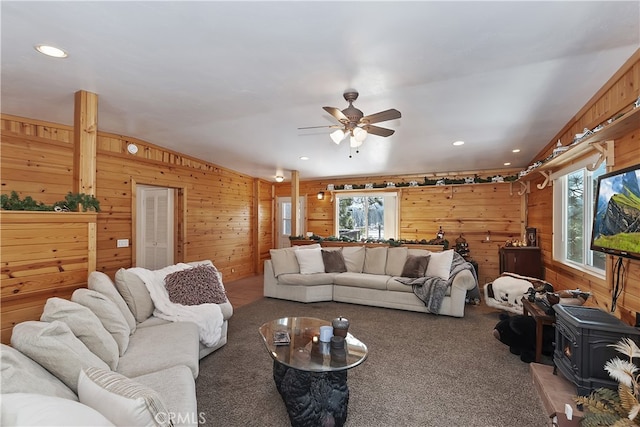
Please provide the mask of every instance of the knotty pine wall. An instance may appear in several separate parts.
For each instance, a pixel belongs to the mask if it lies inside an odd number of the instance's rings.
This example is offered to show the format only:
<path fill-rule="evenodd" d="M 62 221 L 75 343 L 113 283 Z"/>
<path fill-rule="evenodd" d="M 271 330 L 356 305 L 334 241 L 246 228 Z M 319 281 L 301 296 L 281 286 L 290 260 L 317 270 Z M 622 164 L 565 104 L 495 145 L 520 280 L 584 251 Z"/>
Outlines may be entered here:
<path fill-rule="evenodd" d="M 584 272 L 553 261 L 552 250 L 553 208 L 552 204 L 553 190 L 552 185 L 540 190 L 535 186 L 543 179 L 531 181 L 531 192 L 528 197 L 528 219 L 531 226 L 537 228 L 544 261 L 546 279 L 553 283 L 559 289 L 580 289 L 592 292 L 593 296 L 588 303 L 610 311 L 613 286 L 612 265 L 614 257 L 607 256 L 607 278 L 604 280 Z M 640 49 L 630 59 L 549 143 L 536 159 L 544 159 L 551 153 L 559 138 L 565 145 L 571 141 L 576 133 L 581 133 L 584 128 L 592 129 L 596 126 L 621 112 L 628 111 L 640 95 Z M 618 300 L 615 315 L 630 325 L 635 325 L 636 313 L 640 311 L 640 261 L 629 260 L 625 262 L 627 273 L 623 291 Z M 640 121 L 634 129 L 614 142 L 614 152 L 615 164 L 611 170 L 616 170 L 640 163 Z"/>
<path fill-rule="evenodd" d="M 398 187 L 400 239 L 417 240 L 425 239 L 430 240 L 435 238 L 440 226 L 445 230 L 445 237 L 453 249 L 456 239 L 462 234 L 469 244 L 470 254 L 479 265 L 479 280 L 481 285 L 490 282 L 499 275 L 499 265 L 498 250 L 506 240 L 521 239 L 524 231 L 524 222 L 522 209 L 523 199 L 518 195 L 519 185 L 508 183 L 480 183 L 438 186 Z M 300 181 L 300 196 L 306 196 L 307 204 L 307 217 L 301 220 L 305 222 L 305 229 L 323 237 L 335 235 L 333 221 L 335 205 L 326 189 L 328 184 L 341 185 L 346 184 L 359 185 L 389 181 L 400 183 L 408 182 L 412 180 L 423 181 L 425 176 L 429 178 L 446 176 L 457 177 L 472 176 L 477 173 L 482 176 L 511 175 L 518 172 L 514 170 L 499 170 L 494 171 L 483 171 L 403 176 L 376 176 L 327 180 Z M 287 182 L 275 185 L 276 197 L 291 197 L 291 186 Z M 325 200 L 318 200 L 316 196 L 319 191 L 325 191 Z M 487 231 L 491 232 L 491 242 L 485 242 Z"/>
<path fill-rule="evenodd" d="M 117 135 L 98 132 L 97 153 L 96 196 L 100 202 L 101 212 L 93 216 L 96 229 L 95 269 L 104 272 L 113 278 L 118 268 L 134 266 L 135 184 L 164 186 L 176 189 L 177 220 L 176 261 L 211 259 L 223 275 L 224 281 L 231 281 L 262 272 L 262 263 L 273 243 L 273 222 L 272 184 L 264 181 L 158 147 L 150 143 Z M 35 200 L 50 204 L 63 199 L 68 192 L 73 190 L 73 127 L 6 115 L 1 115 L 2 157 L 0 161 L 2 193 L 18 192 L 21 197 L 32 196 Z M 50 245 L 46 259 L 31 257 L 28 246 L 11 244 L 10 234 L 2 242 L 2 272 L 0 284 L 2 291 L 2 341 L 7 343 L 12 325 L 19 321 L 39 318 L 43 304 L 60 284 L 59 272 L 51 271 L 47 277 L 30 278 L 30 292 L 26 294 L 18 277 L 43 265 L 60 265 L 65 248 L 64 238 L 57 235 L 62 231 L 44 227 L 37 230 Z M 87 268 L 71 282 L 64 281 L 62 296 L 68 296 L 76 288 L 86 286 Z M 140 148 L 136 155 L 129 154 L 125 149 L 131 141 Z M 131 245 L 127 248 L 116 248 L 117 239 L 129 239 Z M 73 239 L 76 231 L 66 238 Z"/>

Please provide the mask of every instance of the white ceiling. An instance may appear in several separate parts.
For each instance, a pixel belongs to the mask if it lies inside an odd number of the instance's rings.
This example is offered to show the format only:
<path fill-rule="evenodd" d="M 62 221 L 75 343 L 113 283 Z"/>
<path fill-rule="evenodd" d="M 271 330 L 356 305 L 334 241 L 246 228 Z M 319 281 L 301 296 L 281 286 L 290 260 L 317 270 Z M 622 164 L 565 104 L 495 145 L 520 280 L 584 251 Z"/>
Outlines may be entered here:
<path fill-rule="evenodd" d="M 99 130 L 131 136 L 266 180 L 298 169 L 301 179 L 363 175 L 401 174 L 498 169 L 510 161 L 511 167 L 526 168 L 532 159 L 640 46 L 640 1 L 470 2 L 265 2 L 79 2 L 25 2 L 1 1 L 2 113 L 72 125 L 74 92 L 84 90 L 99 94 Z M 361 93 L 354 105 L 367 115 L 391 108 L 400 110 L 403 118 L 378 124 L 397 131 L 390 137 L 369 136 L 358 154 L 349 159 L 348 140 L 337 146 L 329 138 L 330 129 L 297 130 L 305 126 L 331 125 L 337 122 L 321 107 L 348 107 L 341 94 L 350 87 Z M 35 52 L 34 44 L 49 43 L 69 51 L 68 59 L 52 59 Z M 454 140 L 467 141 L 463 147 L 452 147 Z"/>

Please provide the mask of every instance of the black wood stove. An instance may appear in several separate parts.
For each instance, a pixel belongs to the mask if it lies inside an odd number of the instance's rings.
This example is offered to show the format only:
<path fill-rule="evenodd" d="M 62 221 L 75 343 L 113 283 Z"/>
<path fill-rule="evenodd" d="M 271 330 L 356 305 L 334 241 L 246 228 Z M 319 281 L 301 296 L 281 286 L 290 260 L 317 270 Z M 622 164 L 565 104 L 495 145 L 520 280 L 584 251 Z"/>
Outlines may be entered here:
<path fill-rule="evenodd" d="M 605 363 L 615 357 L 626 358 L 609 345 L 619 342 L 622 337 L 628 337 L 639 343 L 640 330 L 626 324 L 611 314 L 597 308 L 557 304 L 553 306 L 556 313 L 556 324 L 555 347 L 553 359 L 555 367 L 569 380 L 577 386 L 577 394 L 581 396 L 589 395 L 593 390 L 602 387 L 617 389 L 618 383 L 610 377 L 604 368 Z"/>

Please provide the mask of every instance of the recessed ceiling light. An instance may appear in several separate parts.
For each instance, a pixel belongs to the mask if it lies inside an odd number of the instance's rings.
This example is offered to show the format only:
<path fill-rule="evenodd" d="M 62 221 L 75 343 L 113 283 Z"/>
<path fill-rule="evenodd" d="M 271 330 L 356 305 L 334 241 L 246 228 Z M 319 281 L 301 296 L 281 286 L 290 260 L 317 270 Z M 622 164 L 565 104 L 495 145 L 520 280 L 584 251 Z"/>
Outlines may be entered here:
<path fill-rule="evenodd" d="M 520 151 L 520 149 L 513 149 L 512 152 L 515 153 L 519 153 Z"/>
<path fill-rule="evenodd" d="M 34 46 L 37 51 L 43 54 L 51 57 L 60 58 L 64 58 L 68 57 L 68 53 L 63 50 L 54 46 L 46 45 L 40 44 L 42 45 L 38 45 Z"/>
<path fill-rule="evenodd" d="M 512 164 L 510 162 L 506 162 L 505 161 L 504 166 L 508 166 Z"/>
<path fill-rule="evenodd" d="M 465 142 L 460 140 L 453 142 L 453 145 L 456 146 L 460 146 L 465 144 Z"/>
<path fill-rule="evenodd" d="M 302 156 L 298 159 L 303 160 L 309 160 L 309 157 L 305 156 Z"/>

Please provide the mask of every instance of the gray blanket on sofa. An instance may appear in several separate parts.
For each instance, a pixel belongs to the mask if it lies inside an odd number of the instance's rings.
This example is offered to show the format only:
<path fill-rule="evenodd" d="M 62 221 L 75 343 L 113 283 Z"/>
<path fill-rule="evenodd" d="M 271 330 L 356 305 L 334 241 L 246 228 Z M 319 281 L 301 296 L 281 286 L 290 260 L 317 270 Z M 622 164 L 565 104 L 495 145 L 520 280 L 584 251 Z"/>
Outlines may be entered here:
<path fill-rule="evenodd" d="M 466 298 L 468 302 L 479 303 L 480 299 L 480 293 L 477 284 L 477 279 L 475 270 L 472 264 L 464 260 L 462 256 L 454 252 L 449 278 L 445 280 L 439 277 L 432 277 L 426 276 L 417 278 L 397 277 L 396 280 L 406 285 L 411 285 L 415 295 L 422 300 L 430 313 L 438 314 L 444 297 L 449 286 L 451 286 L 455 276 L 460 272 L 464 270 L 470 270 L 474 276 L 476 284 L 475 288 L 469 291 Z"/>

